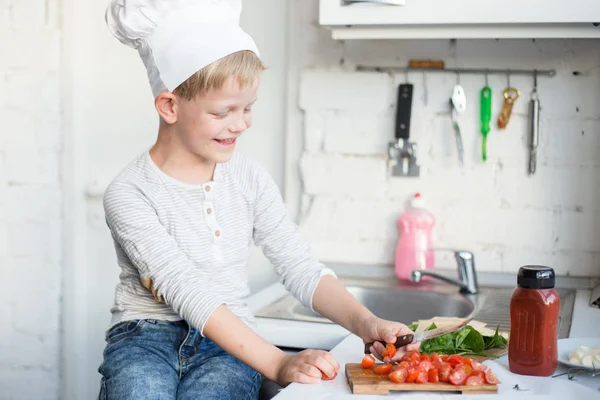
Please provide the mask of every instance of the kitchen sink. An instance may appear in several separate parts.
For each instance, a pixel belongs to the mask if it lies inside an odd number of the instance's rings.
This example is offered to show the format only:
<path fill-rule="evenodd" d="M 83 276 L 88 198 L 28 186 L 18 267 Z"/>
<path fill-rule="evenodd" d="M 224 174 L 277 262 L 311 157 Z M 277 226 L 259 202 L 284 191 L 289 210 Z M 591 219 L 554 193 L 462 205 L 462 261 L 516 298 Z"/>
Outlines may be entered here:
<path fill-rule="evenodd" d="M 481 286 L 477 295 L 461 295 L 455 286 L 428 281 L 419 284 L 388 279 L 365 279 L 357 280 L 340 278 L 352 295 L 376 315 L 382 318 L 409 324 L 420 319 L 428 319 L 435 316 L 470 317 L 486 323 L 492 328 L 498 326 L 501 331 L 510 332 L 510 323 L 509 306 L 514 287 Z M 259 317 L 331 324 L 330 320 L 304 306 L 292 296 L 288 294 L 258 311 L 255 316 Z M 569 335 L 576 290 L 557 288 L 561 301 L 559 332 L 559 338 L 565 338 Z"/>

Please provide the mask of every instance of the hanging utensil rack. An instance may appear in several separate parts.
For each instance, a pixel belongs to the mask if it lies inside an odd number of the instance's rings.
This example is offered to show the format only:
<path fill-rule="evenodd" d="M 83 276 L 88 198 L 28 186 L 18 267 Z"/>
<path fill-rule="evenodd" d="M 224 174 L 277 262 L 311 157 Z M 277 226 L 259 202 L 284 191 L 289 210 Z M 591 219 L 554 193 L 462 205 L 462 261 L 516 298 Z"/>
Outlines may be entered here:
<path fill-rule="evenodd" d="M 494 74 L 505 75 L 532 75 L 554 77 L 556 74 L 556 70 L 538 69 L 508 69 L 486 68 L 437 68 L 415 67 L 385 67 L 361 65 L 356 65 L 356 71 L 392 72 L 395 73 L 415 71 L 423 71 L 431 73 L 439 72 L 443 73 L 462 74 L 475 74 L 490 75 Z"/>

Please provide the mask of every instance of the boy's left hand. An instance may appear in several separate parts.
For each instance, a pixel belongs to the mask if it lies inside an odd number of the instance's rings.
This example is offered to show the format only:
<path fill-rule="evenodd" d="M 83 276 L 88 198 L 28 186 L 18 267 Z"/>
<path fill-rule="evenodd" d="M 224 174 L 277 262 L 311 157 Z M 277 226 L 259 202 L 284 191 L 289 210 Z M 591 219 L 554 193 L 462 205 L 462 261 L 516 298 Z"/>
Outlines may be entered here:
<path fill-rule="evenodd" d="M 372 342 L 376 342 L 370 348 L 372 355 L 378 359 L 388 363 L 399 361 L 404 355 L 407 352 L 419 349 L 421 343 L 415 343 L 399 348 L 393 358 L 381 357 L 385 349 L 384 345 L 377 341 L 394 344 L 398 337 L 407 334 L 414 333 L 407 326 L 401 323 L 385 320 L 374 316 L 364 321 L 361 333 L 361 337 L 365 343 Z"/>

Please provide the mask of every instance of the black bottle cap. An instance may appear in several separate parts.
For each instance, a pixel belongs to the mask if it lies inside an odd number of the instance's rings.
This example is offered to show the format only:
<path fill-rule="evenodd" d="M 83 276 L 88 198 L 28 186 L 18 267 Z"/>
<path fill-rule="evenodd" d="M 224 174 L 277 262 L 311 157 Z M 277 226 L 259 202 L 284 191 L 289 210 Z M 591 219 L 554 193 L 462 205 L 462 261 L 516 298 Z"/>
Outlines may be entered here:
<path fill-rule="evenodd" d="M 545 266 L 530 265 L 524 266 L 519 269 L 517 279 L 517 283 L 519 287 L 529 289 L 550 289 L 555 287 L 555 273 L 553 268 Z"/>

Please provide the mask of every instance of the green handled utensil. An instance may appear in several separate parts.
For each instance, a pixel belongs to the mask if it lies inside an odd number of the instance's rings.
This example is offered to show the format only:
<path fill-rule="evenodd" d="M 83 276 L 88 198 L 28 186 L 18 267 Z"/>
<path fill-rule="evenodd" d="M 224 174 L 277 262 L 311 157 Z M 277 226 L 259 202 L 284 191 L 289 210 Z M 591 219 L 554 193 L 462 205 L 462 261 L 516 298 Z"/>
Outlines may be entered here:
<path fill-rule="evenodd" d="M 481 132 L 483 136 L 482 141 L 482 160 L 485 161 L 487 160 L 487 135 L 490 131 L 491 111 L 491 101 L 492 97 L 491 92 L 491 88 L 486 85 L 481 91 L 481 106 L 480 110 L 481 124 Z"/>

